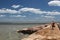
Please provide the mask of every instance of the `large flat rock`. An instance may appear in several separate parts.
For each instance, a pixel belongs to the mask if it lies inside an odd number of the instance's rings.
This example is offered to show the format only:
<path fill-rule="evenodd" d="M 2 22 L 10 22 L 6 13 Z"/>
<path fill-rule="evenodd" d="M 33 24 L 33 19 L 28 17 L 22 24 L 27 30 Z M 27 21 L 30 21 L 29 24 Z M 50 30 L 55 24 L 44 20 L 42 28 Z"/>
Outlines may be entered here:
<path fill-rule="evenodd" d="M 60 31 L 57 24 L 55 24 L 55 28 L 54 26 L 52 30 L 52 25 L 49 25 L 45 28 L 41 30 L 39 30 L 36 32 L 30 35 L 26 38 L 21 39 L 24 40 L 60 40 Z"/>

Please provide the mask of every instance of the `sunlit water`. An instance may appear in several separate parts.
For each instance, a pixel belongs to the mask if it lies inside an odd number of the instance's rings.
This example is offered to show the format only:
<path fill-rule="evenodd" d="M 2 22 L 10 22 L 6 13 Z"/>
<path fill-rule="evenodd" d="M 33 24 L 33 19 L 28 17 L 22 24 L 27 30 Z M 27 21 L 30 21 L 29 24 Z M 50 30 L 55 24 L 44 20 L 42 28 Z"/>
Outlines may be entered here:
<path fill-rule="evenodd" d="M 41 24 L 22 24 L 20 25 L 0 25 L 0 40 L 20 40 L 25 37 L 28 35 L 26 35 L 20 34 L 16 32 L 16 30 L 20 30 L 24 28 L 25 28 L 29 27 L 27 28 L 32 27 L 39 25 Z"/>

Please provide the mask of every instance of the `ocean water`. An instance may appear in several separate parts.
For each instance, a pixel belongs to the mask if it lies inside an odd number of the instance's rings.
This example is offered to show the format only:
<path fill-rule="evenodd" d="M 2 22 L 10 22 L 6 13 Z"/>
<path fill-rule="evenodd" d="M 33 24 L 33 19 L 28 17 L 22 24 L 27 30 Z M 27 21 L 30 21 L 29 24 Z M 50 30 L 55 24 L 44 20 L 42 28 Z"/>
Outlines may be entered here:
<path fill-rule="evenodd" d="M 28 36 L 29 35 L 24 35 L 20 33 L 15 32 L 18 30 L 23 30 L 21 29 L 25 28 L 33 27 L 39 25 L 41 24 L 22 24 L 16 25 L 18 24 L 14 25 L 16 24 L 12 25 L 14 24 L 1 24 L 0 27 L 0 40 L 21 40 L 23 38 Z"/>

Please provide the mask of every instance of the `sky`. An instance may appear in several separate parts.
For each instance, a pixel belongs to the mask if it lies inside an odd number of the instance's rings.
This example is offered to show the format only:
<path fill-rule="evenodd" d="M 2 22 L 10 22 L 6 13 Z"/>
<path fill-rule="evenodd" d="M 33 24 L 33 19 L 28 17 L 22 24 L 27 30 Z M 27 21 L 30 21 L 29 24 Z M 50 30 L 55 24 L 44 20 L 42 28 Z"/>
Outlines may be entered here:
<path fill-rule="evenodd" d="M 15 22 L 19 23 L 24 22 L 33 22 L 31 23 L 36 22 L 38 22 L 36 23 L 41 22 L 49 22 L 53 21 L 60 22 L 60 0 L 0 0 L 0 22 Z"/>

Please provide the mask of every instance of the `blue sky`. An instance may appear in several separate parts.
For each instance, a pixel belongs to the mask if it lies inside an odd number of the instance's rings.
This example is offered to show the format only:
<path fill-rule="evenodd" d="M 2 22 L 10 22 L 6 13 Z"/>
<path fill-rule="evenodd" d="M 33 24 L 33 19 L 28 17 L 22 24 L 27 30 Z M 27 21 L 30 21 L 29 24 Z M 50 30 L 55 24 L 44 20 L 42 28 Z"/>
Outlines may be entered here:
<path fill-rule="evenodd" d="M 54 21 L 58 22 L 59 21 L 60 23 L 60 0 L 0 0 L 0 22 L 49 22 Z"/>

